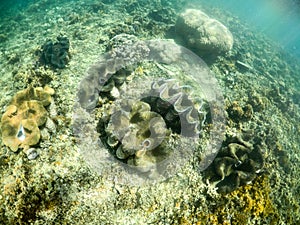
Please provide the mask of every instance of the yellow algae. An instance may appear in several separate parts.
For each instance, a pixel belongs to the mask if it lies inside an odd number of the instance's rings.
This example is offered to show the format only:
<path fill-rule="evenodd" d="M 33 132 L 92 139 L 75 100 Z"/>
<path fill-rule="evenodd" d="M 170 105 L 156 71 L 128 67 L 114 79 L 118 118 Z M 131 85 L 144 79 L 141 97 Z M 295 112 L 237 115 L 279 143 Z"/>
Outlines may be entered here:
<path fill-rule="evenodd" d="M 197 209 L 194 214 L 187 218 L 180 218 L 179 224 L 191 224 L 191 221 L 194 221 L 193 224 L 202 225 L 206 224 L 213 225 L 227 225 L 254 224 L 258 221 L 264 221 L 270 224 L 278 224 L 279 218 L 279 214 L 277 210 L 274 206 L 269 194 L 270 194 L 269 178 L 267 176 L 263 176 L 258 178 L 251 184 L 241 187 L 234 191 L 228 194 L 221 195 L 219 200 L 217 200 L 216 205 L 208 209 Z"/>

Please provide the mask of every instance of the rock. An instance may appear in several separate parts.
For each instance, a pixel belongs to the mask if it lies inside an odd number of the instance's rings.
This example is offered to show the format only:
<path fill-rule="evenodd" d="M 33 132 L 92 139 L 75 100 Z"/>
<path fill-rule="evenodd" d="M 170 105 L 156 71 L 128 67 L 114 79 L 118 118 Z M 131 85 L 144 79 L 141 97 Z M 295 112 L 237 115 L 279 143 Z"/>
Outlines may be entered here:
<path fill-rule="evenodd" d="M 187 9 L 182 13 L 180 14 L 175 26 L 177 34 L 182 38 L 183 42 L 186 46 L 200 55 L 218 55 L 227 52 L 232 49 L 233 43 L 233 37 L 230 31 L 220 22 L 216 20 L 211 18 L 203 12 L 199 10 L 193 9 Z"/>
<path fill-rule="evenodd" d="M 27 157 L 29 160 L 33 160 L 37 158 L 39 155 L 36 149 L 34 148 L 29 148 L 26 152 Z"/>

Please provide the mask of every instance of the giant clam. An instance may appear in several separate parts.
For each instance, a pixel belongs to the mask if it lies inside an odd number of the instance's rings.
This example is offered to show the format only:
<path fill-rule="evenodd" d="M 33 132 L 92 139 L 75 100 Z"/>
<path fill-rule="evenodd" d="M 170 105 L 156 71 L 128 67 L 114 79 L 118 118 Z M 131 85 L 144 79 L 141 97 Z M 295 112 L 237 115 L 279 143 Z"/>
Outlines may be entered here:
<path fill-rule="evenodd" d="M 265 162 L 265 152 L 262 146 L 258 144 L 253 144 L 249 141 L 244 141 L 240 134 L 239 136 L 228 136 L 223 144 L 225 146 L 221 148 L 214 161 L 206 172 L 205 179 L 208 179 L 213 185 L 217 187 L 217 191 L 221 193 L 227 193 L 231 192 L 235 190 L 239 187 L 243 185 L 251 183 L 263 170 Z"/>
<path fill-rule="evenodd" d="M 224 125 L 223 99 L 216 81 L 203 61 L 190 51 L 169 40 L 158 40 L 142 41 L 127 35 L 114 38 L 115 43 L 111 51 L 100 56 L 99 60 L 90 67 L 85 78 L 81 81 L 74 110 L 74 131 L 78 138 L 80 150 L 85 160 L 101 175 L 120 182 L 135 185 L 166 179 L 176 173 L 195 154 L 201 154 L 198 170 L 204 170 L 212 162 L 218 151 L 223 139 Z M 141 75 L 137 75 L 133 72 L 138 63 L 150 71 Z M 205 124 L 209 124 L 209 133 L 204 134 L 205 140 L 201 140 L 200 134 Z M 200 143 L 208 143 L 205 148 L 200 148 Z M 208 113 L 210 120 L 205 120 Z M 169 68 L 174 69 L 173 73 Z"/>

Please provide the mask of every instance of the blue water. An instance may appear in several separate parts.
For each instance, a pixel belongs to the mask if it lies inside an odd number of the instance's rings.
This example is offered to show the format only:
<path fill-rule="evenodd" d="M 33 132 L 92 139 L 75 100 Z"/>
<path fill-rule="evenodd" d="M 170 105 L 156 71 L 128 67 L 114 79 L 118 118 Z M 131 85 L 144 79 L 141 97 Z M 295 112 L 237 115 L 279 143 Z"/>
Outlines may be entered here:
<path fill-rule="evenodd" d="M 286 51 L 295 55 L 300 58 L 300 1 L 296 0 L 250 0 L 246 1 L 236 0 L 192 0 L 185 2 L 189 3 L 191 2 L 204 5 L 208 5 L 226 10 L 237 16 L 242 21 L 248 24 L 259 31 L 260 31 L 267 35 L 283 47 Z M 36 0 L 0 0 L 0 15 L 16 13 L 25 8 L 32 3 L 39 2 Z M 163 5 L 173 1 L 171 1 L 161 1 Z M 113 1 L 98 1 L 101 2 L 115 2 Z"/>
<path fill-rule="evenodd" d="M 299 57 L 300 57 L 300 1 L 292 0 L 250 0 L 246 1 L 234 0 L 213 0 L 211 1 L 197 0 L 193 2 L 220 8 L 228 11 L 239 17 L 239 19 L 265 34 L 275 41 L 287 51 Z"/>
<path fill-rule="evenodd" d="M 0 0 L 0 15 L 2 15 L 4 16 L 11 13 L 15 13 L 25 8 L 29 5 L 34 2 L 37 2 L 34 0 Z"/>

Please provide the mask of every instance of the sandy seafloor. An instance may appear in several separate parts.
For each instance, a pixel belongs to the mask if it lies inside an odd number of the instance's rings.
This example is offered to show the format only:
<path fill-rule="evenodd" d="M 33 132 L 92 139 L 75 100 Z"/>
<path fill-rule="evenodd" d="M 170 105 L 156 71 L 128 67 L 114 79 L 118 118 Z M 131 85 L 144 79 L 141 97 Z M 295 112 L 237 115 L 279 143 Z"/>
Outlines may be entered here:
<path fill-rule="evenodd" d="M 5 108 L 15 93 L 26 88 L 29 81 L 35 86 L 43 86 L 47 84 L 55 90 L 54 101 L 59 119 L 56 128 L 49 132 L 50 136 L 41 141 L 35 148 L 39 155 L 36 159 L 30 161 L 22 150 L 15 153 L 1 143 L 0 160 L 0 224 L 300 224 L 300 113 L 299 109 L 300 87 L 299 75 L 300 69 L 299 62 L 258 32 L 252 30 L 232 15 L 219 9 L 190 4 L 178 1 L 173 5 L 158 1 L 144 1 L 143 5 L 134 0 L 98 1 L 52 1 L 42 0 L 32 4 L 27 8 L 2 15 L 0 25 L 0 65 L 1 115 L 5 112 Z M 90 65 L 101 53 L 105 52 L 109 39 L 117 34 L 123 33 L 132 34 L 142 39 L 170 38 L 167 31 L 175 24 L 177 14 L 184 7 L 200 8 L 212 17 L 222 21 L 230 30 L 234 37 L 234 46 L 229 54 L 218 57 L 216 61 L 208 66 L 214 73 L 223 91 L 227 110 L 233 102 L 241 108 L 250 103 L 254 109 L 250 119 L 244 121 L 228 117 L 226 134 L 250 132 L 254 140 L 261 140 L 266 157 L 263 172 L 253 181 L 228 194 L 219 194 L 211 184 L 203 179 L 203 174 L 196 170 L 192 160 L 177 175 L 164 182 L 149 186 L 139 187 L 130 187 L 112 182 L 90 169 L 79 153 L 71 126 L 74 100 L 78 85 Z M 65 34 L 71 41 L 71 59 L 66 68 L 53 70 L 49 68 L 33 67 L 38 57 L 34 54 L 47 39 L 54 40 L 60 34 Z M 235 64 L 237 60 L 249 65 L 253 68 L 242 68 Z"/>

